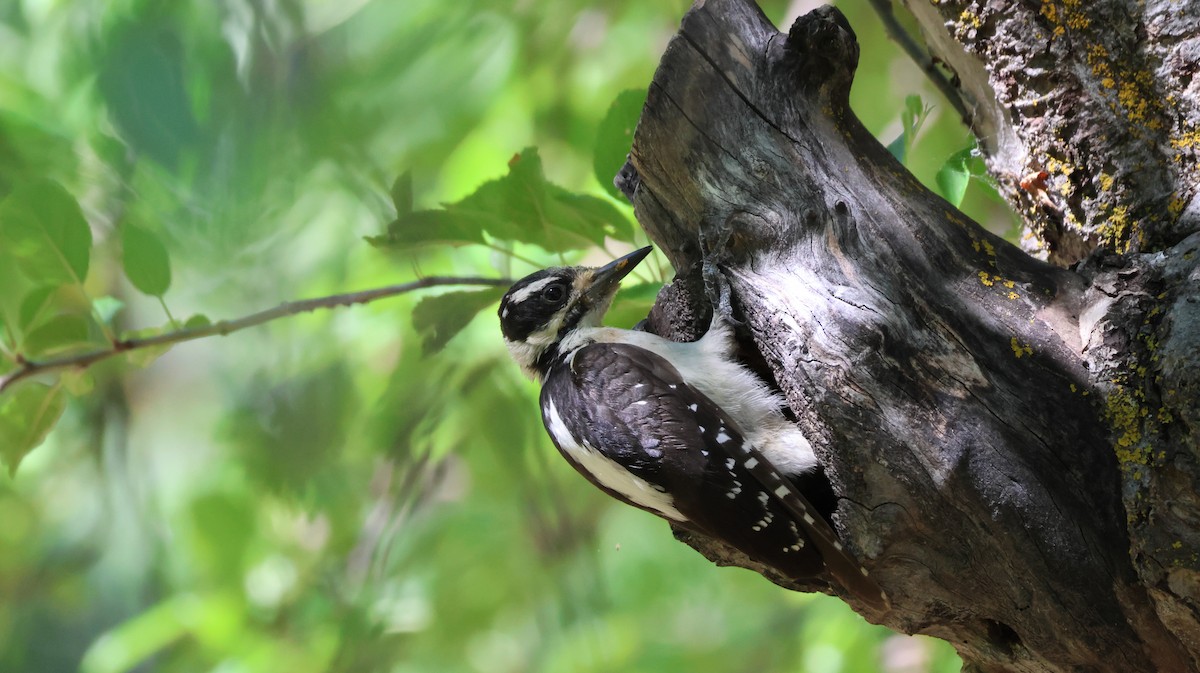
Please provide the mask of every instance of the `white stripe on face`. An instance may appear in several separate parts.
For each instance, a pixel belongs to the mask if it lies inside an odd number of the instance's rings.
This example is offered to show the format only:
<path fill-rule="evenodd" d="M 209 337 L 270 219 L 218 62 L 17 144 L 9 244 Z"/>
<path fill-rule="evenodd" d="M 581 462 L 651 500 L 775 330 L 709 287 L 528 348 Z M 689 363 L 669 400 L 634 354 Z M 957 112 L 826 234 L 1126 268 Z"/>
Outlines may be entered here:
<path fill-rule="evenodd" d="M 555 276 L 550 276 L 538 280 L 519 290 L 510 296 L 509 305 L 518 304 L 525 301 L 531 296 L 540 291 L 550 284 L 562 280 Z"/>

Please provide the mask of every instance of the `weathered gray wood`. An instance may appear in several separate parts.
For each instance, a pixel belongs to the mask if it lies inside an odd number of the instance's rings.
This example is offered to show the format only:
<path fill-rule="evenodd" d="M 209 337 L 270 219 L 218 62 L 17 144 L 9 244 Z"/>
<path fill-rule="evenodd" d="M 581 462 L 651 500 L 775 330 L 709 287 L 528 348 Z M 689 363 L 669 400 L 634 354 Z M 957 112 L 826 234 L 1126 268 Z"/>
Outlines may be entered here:
<path fill-rule="evenodd" d="M 945 638 L 979 671 L 1195 671 L 1200 632 L 1185 633 L 1195 621 L 1195 594 L 1145 585 L 1130 560 L 1131 543 L 1122 493 L 1130 478 L 1120 470 L 1109 386 L 1096 374 L 1137 361 L 1127 344 L 1150 311 L 1147 292 L 1196 272 L 1183 247 L 1167 255 L 1099 259 L 1079 273 L 1043 264 L 989 233 L 918 184 L 855 119 L 846 102 L 859 48 L 841 13 L 825 7 L 799 19 L 784 36 L 747 0 L 710 0 L 695 5 L 663 56 L 619 183 L 634 204 L 639 221 L 682 273 L 651 314 L 650 328 L 673 338 L 692 339 L 708 320 L 698 270 L 706 250 L 730 280 L 748 356 L 777 382 L 826 465 L 841 502 L 835 518 L 839 532 L 893 599 L 893 610 L 863 616 L 901 631 Z M 796 590 L 840 591 L 823 580 L 791 585 L 716 541 L 682 537 L 718 563 L 744 565 Z M 1194 337 L 1179 339 L 1173 368 L 1177 386 L 1194 386 L 1182 369 L 1195 360 Z M 1169 486 L 1185 491 L 1195 470 L 1184 470 Z M 1168 531 L 1195 525 L 1188 509 Z M 1174 325 L 1200 326 L 1194 308 Z"/>

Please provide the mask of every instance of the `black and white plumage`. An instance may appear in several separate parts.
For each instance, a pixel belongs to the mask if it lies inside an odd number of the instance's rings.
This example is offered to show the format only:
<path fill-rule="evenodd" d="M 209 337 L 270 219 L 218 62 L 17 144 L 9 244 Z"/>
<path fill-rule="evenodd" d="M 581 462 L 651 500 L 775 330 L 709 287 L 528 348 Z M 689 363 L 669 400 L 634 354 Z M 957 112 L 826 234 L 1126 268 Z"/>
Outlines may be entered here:
<path fill-rule="evenodd" d="M 718 318 L 697 343 L 676 343 L 645 332 L 603 327 L 600 323 L 623 277 L 652 250 L 646 247 L 599 268 L 571 267 L 544 269 L 517 282 L 502 300 L 499 313 L 507 347 L 526 373 L 542 383 L 541 405 L 544 424 L 559 451 L 581 474 L 610 495 L 682 527 L 721 540 L 787 576 L 798 579 L 812 577 L 827 569 L 848 591 L 879 610 L 888 607 L 887 598 L 863 568 L 844 549 L 826 522 L 795 485 L 820 469 L 806 437 L 781 412 L 782 400 L 749 370 L 732 359 L 733 342 L 729 327 Z"/>

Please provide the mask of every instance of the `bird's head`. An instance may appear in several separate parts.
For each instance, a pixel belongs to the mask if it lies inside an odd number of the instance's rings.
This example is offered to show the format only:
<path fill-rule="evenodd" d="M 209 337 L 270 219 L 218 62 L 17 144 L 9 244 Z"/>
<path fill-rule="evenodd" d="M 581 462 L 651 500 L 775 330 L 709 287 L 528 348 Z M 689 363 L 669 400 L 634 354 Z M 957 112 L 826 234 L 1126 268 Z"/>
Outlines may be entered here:
<path fill-rule="evenodd" d="M 516 282 L 501 300 L 499 314 L 502 332 L 509 351 L 525 373 L 538 381 L 552 363 L 564 338 L 577 328 L 598 326 L 610 305 L 622 279 L 651 252 L 652 247 L 644 247 L 601 267 L 556 267 L 538 271 Z"/>

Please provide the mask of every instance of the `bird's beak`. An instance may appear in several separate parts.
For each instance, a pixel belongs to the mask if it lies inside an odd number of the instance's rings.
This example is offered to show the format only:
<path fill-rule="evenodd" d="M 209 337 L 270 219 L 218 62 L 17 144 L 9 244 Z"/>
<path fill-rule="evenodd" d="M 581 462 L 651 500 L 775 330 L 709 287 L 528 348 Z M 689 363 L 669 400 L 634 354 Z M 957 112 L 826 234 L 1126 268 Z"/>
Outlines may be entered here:
<path fill-rule="evenodd" d="M 653 246 L 647 246 L 619 258 L 595 270 L 591 283 L 585 292 L 585 296 L 593 303 L 597 304 L 610 298 L 614 293 L 621 280 L 625 277 L 645 258 L 652 252 Z"/>

